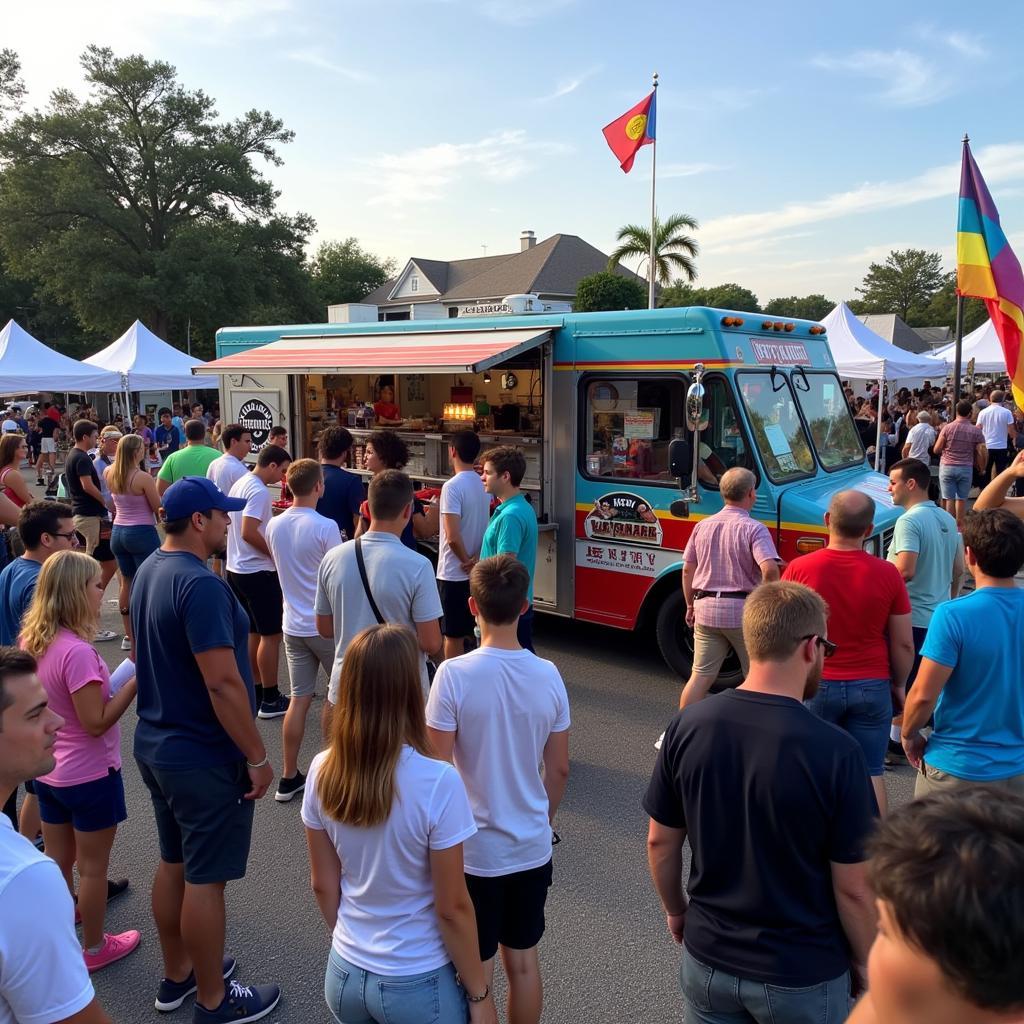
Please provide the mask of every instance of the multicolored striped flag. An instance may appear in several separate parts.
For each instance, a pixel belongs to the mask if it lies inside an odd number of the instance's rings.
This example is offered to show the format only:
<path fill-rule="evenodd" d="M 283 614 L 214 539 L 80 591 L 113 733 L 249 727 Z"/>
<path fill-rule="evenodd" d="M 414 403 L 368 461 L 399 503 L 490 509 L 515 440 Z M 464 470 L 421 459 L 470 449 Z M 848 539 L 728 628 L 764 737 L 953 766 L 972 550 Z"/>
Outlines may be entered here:
<path fill-rule="evenodd" d="M 957 235 L 957 291 L 958 295 L 983 299 L 1002 346 L 1016 403 L 1024 408 L 1024 273 L 1002 230 L 995 205 L 965 138 L 964 142 Z"/>

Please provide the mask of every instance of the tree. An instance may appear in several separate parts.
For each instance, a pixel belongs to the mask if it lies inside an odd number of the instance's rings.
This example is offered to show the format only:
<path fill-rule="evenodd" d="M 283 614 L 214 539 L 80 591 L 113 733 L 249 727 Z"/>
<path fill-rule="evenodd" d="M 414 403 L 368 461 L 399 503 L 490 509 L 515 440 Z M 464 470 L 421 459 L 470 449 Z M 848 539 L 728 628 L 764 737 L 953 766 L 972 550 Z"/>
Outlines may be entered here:
<path fill-rule="evenodd" d="M 659 303 L 660 307 L 700 306 L 756 313 L 761 311 L 757 296 L 747 288 L 734 283 L 730 283 L 704 288 L 696 288 L 689 284 L 679 283 L 662 290 Z"/>
<path fill-rule="evenodd" d="M 932 298 L 926 308 L 907 322 L 913 326 L 948 326 L 955 329 L 957 300 L 956 291 L 956 272 L 951 272 L 943 275 L 942 285 Z M 965 335 L 982 325 L 988 318 L 988 313 L 983 301 L 973 298 L 964 298 L 964 323 L 963 330 Z"/>
<path fill-rule="evenodd" d="M 20 110 L 26 91 L 21 75 L 20 61 L 15 51 L 5 48 L 0 50 L 0 126 L 2 126 L 7 118 Z"/>
<path fill-rule="evenodd" d="M 655 253 L 656 281 L 662 285 L 669 285 L 674 271 L 679 271 L 690 283 L 696 279 L 697 273 L 694 261 L 699 251 L 698 243 L 691 237 L 683 233 L 683 229 L 698 230 L 698 222 L 693 218 L 682 213 L 669 217 L 665 222 L 655 219 Z M 623 259 L 638 259 L 642 268 L 645 260 L 650 263 L 651 239 L 650 229 L 639 225 L 627 224 L 618 231 L 617 240 L 621 243 L 610 256 L 608 269 L 613 270 Z M 650 271 L 648 266 L 648 280 L 650 280 Z"/>
<path fill-rule="evenodd" d="M 173 328 L 183 337 L 186 320 L 237 322 L 265 298 L 262 289 L 275 272 L 286 267 L 298 292 L 287 304 L 300 307 L 312 300 L 308 277 L 301 283 L 304 244 L 315 223 L 307 216 L 284 217 L 276 213 L 277 192 L 255 165 L 256 159 L 280 165 L 276 148 L 294 137 L 270 112 L 251 111 L 231 122 L 220 122 L 212 97 L 182 88 L 171 65 L 137 56 L 116 58 L 110 49 L 89 47 L 81 59 L 92 94 L 84 103 L 66 88 L 55 91 L 45 112 L 23 113 L 0 132 L 0 240 L 13 275 L 36 282 L 43 295 L 69 305 L 84 327 L 111 335 L 138 317 L 165 338 Z M 222 269 L 227 279 L 200 279 L 199 267 Z"/>
<path fill-rule="evenodd" d="M 363 250 L 355 238 L 351 237 L 342 242 L 322 242 L 311 264 L 313 287 L 320 306 L 349 302 L 358 302 L 393 276 L 397 267 L 393 259 L 383 259 Z"/>
<path fill-rule="evenodd" d="M 574 310 L 578 312 L 589 312 L 609 310 L 638 309 L 646 308 L 648 303 L 647 291 L 640 281 L 607 271 L 603 271 L 581 279 L 578 284 L 574 305 Z"/>
<path fill-rule="evenodd" d="M 908 323 L 914 312 L 923 310 L 942 285 L 941 254 L 918 249 L 892 250 L 884 264 L 872 263 L 860 286 L 856 290 L 864 296 L 863 309 L 869 313 L 895 313 Z"/>
<path fill-rule="evenodd" d="M 765 305 L 763 312 L 768 315 L 778 317 L 795 318 L 820 321 L 835 307 L 836 303 L 821 294 L 814 294 L 802 297 L 795 296 L 775 298 Z"/>

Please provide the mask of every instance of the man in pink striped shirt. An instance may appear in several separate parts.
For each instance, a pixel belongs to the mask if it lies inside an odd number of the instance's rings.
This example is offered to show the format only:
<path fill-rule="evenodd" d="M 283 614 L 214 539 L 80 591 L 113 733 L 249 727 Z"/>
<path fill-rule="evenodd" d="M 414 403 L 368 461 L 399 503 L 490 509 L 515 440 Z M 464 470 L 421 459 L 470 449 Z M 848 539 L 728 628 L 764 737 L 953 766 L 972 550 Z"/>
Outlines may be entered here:
<path fill-rule="evenodd" d="M 725 504 L 722 510 L 695 525 L 684 552 L 683 588 L 686 605 L 686 623 L 694 629 L 694 657 L 691 675 L 681 694 L 680 709 L 700 700 L 712 686 L 730 649 L 736 650 L 745 676 L 749 665 L 742 633 L 742 619 L 745 597 L 760 583 L 779 579 L 778 554 L 767 527 L 749 515 L 756 499 L 756 478 L 750 470 L 734 466 L 722 476 L 719 486 Z"/>
<path fill-rule="evenodd" d="M 939 479 L 943 507 L 956 518 L 958 527 L 962 529 L 967 500 L 972 486 L 974 469 L 982 473 L 987 465 L 987 450 L 983 431 L 971 422 L 972 407 L 970 401 L 962 400 L 956 406 L 956 419 L 942 427 L 933 449 L 934 453 L 940 456 Z"/>

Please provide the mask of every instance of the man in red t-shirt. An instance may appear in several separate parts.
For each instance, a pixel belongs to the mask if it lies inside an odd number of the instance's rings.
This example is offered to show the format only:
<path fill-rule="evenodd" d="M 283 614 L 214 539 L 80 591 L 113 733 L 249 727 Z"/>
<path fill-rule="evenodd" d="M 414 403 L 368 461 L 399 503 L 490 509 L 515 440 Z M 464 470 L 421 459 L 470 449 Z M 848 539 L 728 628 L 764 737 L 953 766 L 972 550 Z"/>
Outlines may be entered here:
<path fill-rule="evenodd" d="M 863 542 L 873 532 L 874 500 L 861 491 L 847 490 L 836 493 L 824 518 L 830 534 L 827 548 L 796 559 L 786 568 L 782 578 L 805 584 L 819 593 L 829 606 L 828 637 L 837 647 L 825 664 L 820 691 L 806 704 L 816 715 L 847 730 L 863 747 L 881 813 L 885 813 L 884 759 L 892 714 L 902 711 L 906 681 L 914 660 L 911 608 L 905 582 L 896 566 L 863 550 Z"/>

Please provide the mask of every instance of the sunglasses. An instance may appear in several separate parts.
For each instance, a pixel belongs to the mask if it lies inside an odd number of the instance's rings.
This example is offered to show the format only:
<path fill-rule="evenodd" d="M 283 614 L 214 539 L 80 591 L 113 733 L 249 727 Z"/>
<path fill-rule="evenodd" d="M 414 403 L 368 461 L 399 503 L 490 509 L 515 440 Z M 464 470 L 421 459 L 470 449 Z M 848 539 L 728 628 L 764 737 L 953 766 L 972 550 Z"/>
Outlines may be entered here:
<path fill-rule="evenodd" d="M 830 658 L 836 651 L 838 645 L 816 634 L 809 634 L 800 638 L 802 641 L 810 639 L 814 639 L 816 644 L 821 647 L 825 658 Z"/>

